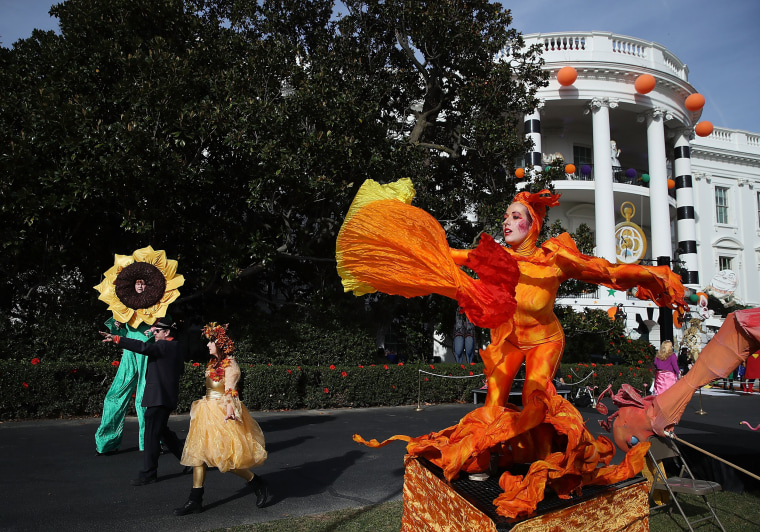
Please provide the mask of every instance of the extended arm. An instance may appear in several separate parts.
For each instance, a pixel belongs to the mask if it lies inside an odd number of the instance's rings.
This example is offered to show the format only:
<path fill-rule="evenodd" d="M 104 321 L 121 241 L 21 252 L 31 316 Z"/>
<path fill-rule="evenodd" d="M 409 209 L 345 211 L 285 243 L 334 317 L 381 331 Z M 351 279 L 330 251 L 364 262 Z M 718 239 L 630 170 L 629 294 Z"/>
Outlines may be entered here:
<path fill-rule="evenodd" d="M 241 412 L 240 403 L 238 395 L 237 387 L 241 374 L 239 366 L 234 359 L 230 359 L 230 364 L 225 370 L 225 389 L 224 402 L 226 410 L 226 415 L 225 420 L 240 420 Z"/>

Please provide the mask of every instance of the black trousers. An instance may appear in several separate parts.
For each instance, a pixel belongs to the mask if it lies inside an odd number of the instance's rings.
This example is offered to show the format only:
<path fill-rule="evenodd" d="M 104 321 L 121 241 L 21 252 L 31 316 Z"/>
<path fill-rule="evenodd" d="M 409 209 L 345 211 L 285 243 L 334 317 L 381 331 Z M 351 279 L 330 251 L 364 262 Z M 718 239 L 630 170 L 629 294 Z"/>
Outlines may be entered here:
<path fill-rule="evenodd" d="M 183 448 L 183 443 L 172 430 L 169 429 L 167 424 L 172 409 L 165 406 L 153 406 L 146 408 L 144 419 L 144 465 L 139 474 L 140 478 L 153 478 L 157 476 L 158 459 L 161 453 L 161 442 L 163 441 L 171 452 L 180 460 Z"/>

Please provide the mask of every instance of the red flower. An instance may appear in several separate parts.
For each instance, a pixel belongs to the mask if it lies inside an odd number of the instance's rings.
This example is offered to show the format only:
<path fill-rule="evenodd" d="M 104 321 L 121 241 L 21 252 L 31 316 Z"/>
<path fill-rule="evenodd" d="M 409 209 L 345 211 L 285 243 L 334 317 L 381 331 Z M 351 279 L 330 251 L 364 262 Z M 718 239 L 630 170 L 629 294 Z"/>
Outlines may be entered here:
<path fill-rule="evenodd" d="M 115 361 L 112 362 L 112 366 L 117 367 L 120 365 L 120 362 L 115 360 Z"/>
<path fill-rule="evenodd" d="M 638 364 L 643 364 L 643 361 L 642 360 L 638 360 Z"/>
<path fill-rule="evenodd" d="M 631 340 L 629 339 L 626 341 L 629 343 L 631 343 Z"/>
<path fill-rule="evenodd" d="M 360 368 L 364 368 L 364 366 L 362 365 L 357 366 Z"/>
<path fill-rule="evenodd" d="M 401 363 L 398 363 L 398 366 L 402 366 L 405 364 Z"/>
<path fill-rule="evenodd" d="M 593 373 L 593 377 L 597 377 L 597 373 Z"/>
<path fill-rule="evenodd" d="M 343 371 L 342 371 L 341 375 L 342 377 L 346 377 L 347 376 L 347 372 Z"/>
<path fill-rule="evenodd" d="M 287 373 L 290 374 L 292 374 L 292 371 L 289 369 L 287 369 Z"/>
<path fill-rule="evenodd" d="M 191 365 L 194 367 L 197 367 L 201 365 L 197 362 L 195 362 Z"/>
<path fill-rule="evenodd" d="M 619 376 L 623 376 L 623 373 L 621 372 L 620 371 Z"/>
<path fill-rule="evenodd" d="M 273 364 L 269 363 L 268 362 L 267 366 L 271 366 Z"/>
<path fill-rule="evenodd" d="M 77 373 L 77 369 L 72 369 L 71 371 L 70 369 L 70 374 L 74 374 Z"/>
<path fill-rule="evenodd" d="M 29 387 L 29 384 L 25 382 L 22 382 L 22 386 L 26 389 L 30 388 Z"/>
<path fill-rule="evenodd" d="M 473 371 L 470 371 L 469 374 L 470 376 L 474 375 Z"/>
<path fill-rule="evenodd" d="M 336 369 L 335 365 L 331 365 L 328 367 L 332 370 L 335 370 Z"/>
<path fill-rule="evenodd" d="M 299 367 L 298 365 L 297 368 L 300 372 L 301 368 L 300 365 Z"/>
<path fill-rule="evenodd" d="M 426 381 L 430 380 L 426 377 L 425 380 Z"/>
<path fill-rule="evenodd" d="M 391 388 L 396 389 L 396 386 L 394 385 L 391 386 L 393 387 Z"/>
<path fill-rule="evenodd" d="M 471 362 L 470 365 L 472 366 L 477 365 L 473 362 Z"/>
<path fill-rule="evenodd" d="M 463 364 L 459 366 L 462 367 L 460 368 L 465 369 L 465 367 Z"/>
<path fill-rule="evenodd" d="M 329 390 L 326 386 L 324 389 L 324 393 L 328 394 L 329 392 Z"/>
<path fill-rule="evenodd" d="M 40 359 L 36 357 L 32 359 L 31 362 L 32 365 L 36 365 L 40 363 Z"/>
<path fill-rule="evenodd" d="M 387 370 L 389 369 L 388 365 L 384 365 L 384 369 Z"/>
<path fill-rule="evenodd" d="M 596 364 L 594 363 L 591 364 L 592 367 L 596 367 Z"/>
<path fill-rule="evenodd" d="M 430 368 L 434 370 L 434 368 L 435 370 L 434 365 L 432 365 L 431 363 Z"/>

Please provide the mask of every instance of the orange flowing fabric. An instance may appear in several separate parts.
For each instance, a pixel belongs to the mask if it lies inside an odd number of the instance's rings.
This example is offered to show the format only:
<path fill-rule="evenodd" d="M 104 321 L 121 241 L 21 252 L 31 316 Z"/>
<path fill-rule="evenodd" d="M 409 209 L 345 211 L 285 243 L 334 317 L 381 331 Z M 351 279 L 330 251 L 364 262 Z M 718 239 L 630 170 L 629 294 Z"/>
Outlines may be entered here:
<path fill-rule="evenodd" d="M 384 186 L 370 180 L 361 185 L 337 238 L 336 259 L 345 290 L 360 295 L 376 291 L 412 297 L 437 293 L 457 300 L 474 324 L 491 329 L 491 344 L 481 352 L 488 380 L 487 405 L 464 417 L 457 426 L 416 438 L 398 435 L 381 443 L 354 435 L 356 441 L 376 448 L 397 440 L 406 441 L 409 454 L 423 456 L 441 467 L 449 480 L 461 472 L 483 472 L 489 469 L 491 453 L 499 454 L 502 466 L 531 463 L 526 476 L 503 474 L 499 482 L 504 491 L 494 502 L 500 514 L 509 517 L 524 516 L 534 511 L 548 485 L 563 498 L 587 484 L 609 484 L 632 477 L 643 468 L 647 442 L 631 449 L 620 466 L 608 466 L 615 449 L 611 441 L 603 436 L 596 440 L 586 429 L 576 408 L 556 395 L 552 382 L 564 348 L 564 333 L 553 311 L 557 291 L 562 281 L 573 278 L 622 290 L 638 286 L 638 297 L 657 300 L 661 305 L 676 308 L 682 307 L 684 290 L 679 278 L 669 268 L 611 264 L 606 260 L 581 254 L 570 236 L 565 233 L 537 248 L 535 241 L 545 207 L 556 205 L 558 197 L 546 192 L 518 197 L 529 204 L 534 222 L 529 238 L 515 250 L 503 248 L 485 234 L 475 250 L 450 250 L 443 227 L 427 213 L 410 205 L 415 192 L 410 180 L 404 179 Z M 507 403 L 512 382 L 523 362 L 526 366 L 522 410 Z M 466 265 L 480 277 L 474 280 L 459 268 Z"/>

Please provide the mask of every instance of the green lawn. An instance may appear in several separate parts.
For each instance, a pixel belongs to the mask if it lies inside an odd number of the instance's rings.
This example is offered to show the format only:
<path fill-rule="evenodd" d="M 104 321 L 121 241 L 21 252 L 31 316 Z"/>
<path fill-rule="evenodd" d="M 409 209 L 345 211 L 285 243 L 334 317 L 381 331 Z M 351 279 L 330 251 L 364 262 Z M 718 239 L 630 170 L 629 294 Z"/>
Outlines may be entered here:
<path fill-rule="evenodd" d="M 339 511 L 306 517 L 286 519 L 255 525 L 236 527 L 228 530 L 239 532 L 362 532 L 366 531 L 379 532 L 399 532 L 401 523 L 402 501 L 396 501 L 380 505 Z M 727 532 L 760 530 L 760 493 L 745 493 L 721 492 L 716 495 L 714 505 Z M 655 512 L 650 518 L 650 532 L 669 532 L 688 531 L 685 521 L 677 511 L 671 516 L 665 511 Z M 699 497 L 681 496 L 682 506 L 691 519 L 704 515 L 707 510 Z M 705 521 L 695 525 L 695 530 L 701 532 L 720 531 L 714 523 Z"/>

